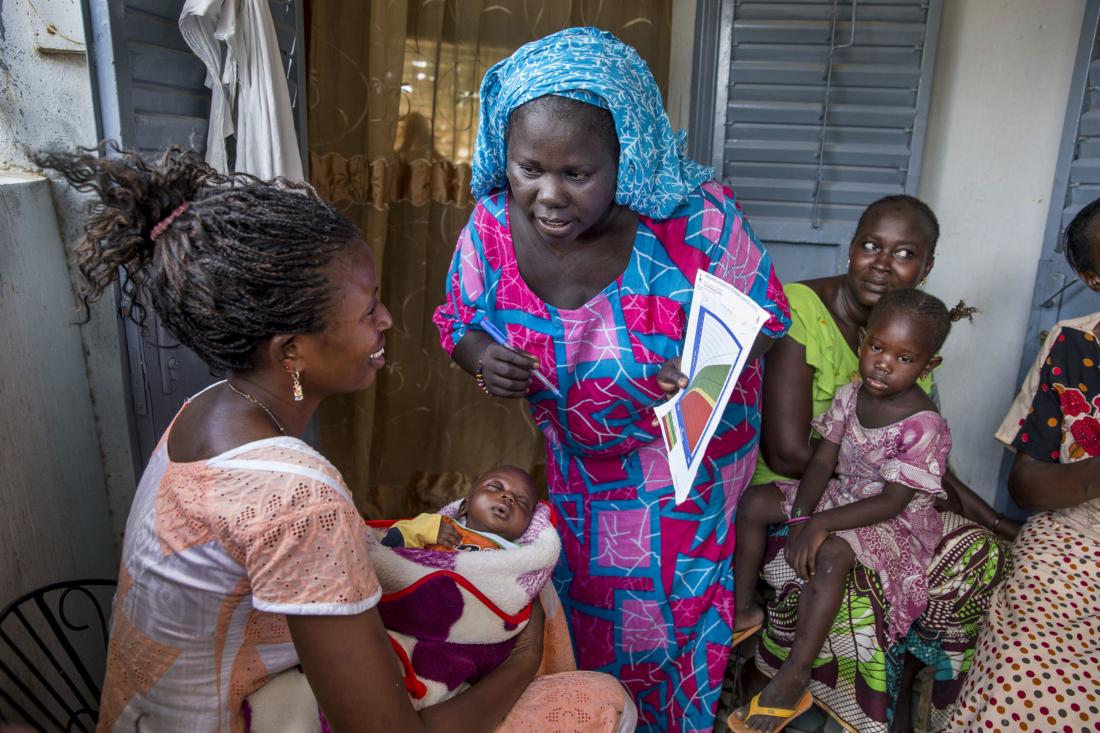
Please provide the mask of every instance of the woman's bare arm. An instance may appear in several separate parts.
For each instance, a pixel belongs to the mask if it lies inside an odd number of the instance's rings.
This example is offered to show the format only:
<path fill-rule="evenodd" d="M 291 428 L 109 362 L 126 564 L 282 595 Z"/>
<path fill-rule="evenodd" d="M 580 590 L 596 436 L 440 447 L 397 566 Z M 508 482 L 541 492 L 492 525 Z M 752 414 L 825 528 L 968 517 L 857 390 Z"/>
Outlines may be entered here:
<path fill-rule="evenodd" d="M 766 356 L 763 401 L 761 452 L 768 466 L 774 471 L 793 478 L 801 478 L 813 455 L 815 445 L 810 440 L 812 413 L 812 390 L 813 368 L 807 364 L 805 347 L 788 336 L 777 340 Z"/>
<path fill-rule="evenodd" d="M 1009 540 L 1013 540 L 1021 527 L 1019 523 L 997 512 L 986 502 L 964 483 L 949 468 L 943 479 L 943 487 L 948 496 L 949 502 L 947 508 L 993 531 L 1000 536 Z"/>
<path fill-rule="evenodd" d="M 748 358 L 747 363 L 757 358 L 762 357 L 771 350 L 777 340 L 763 332 L 759 332 L 755 339 Z"/>
<path fill-rule="evenodd" d="M 1051 510 L 1072 507 L 1100 496 L 1100 456 L 1071 463 L 1048 463 L 1034 459 L 1023 452 L 1017 451 L 1008 481 L 1008 492 L 1020 507 L 1032 510 Z"/>
<path fill-rule="evenodd" d="M 473 733 L 491 730 L 503 719 L 534 677 L 542 656 L 543 615 L 541 607 L 536 601 L 529 625 L 520 634 L 513 652 L 503 664 L 460 695 L 418 712 L 412 707 L 399 670 L 399 665 L 376 608 L 354 616 L 288 616 L 288 626 L 303 669 L 332 729 L 338 733 L 411 733 L 434 731 L 453 733 Z"/>
<path fill-rule="evenodd" d="M 801 478 L 792 507 L 792 514 L 808 516 L 813 514 L 835 471 L 839 458 L 840 444 L 827 440 L 819 440 Z"/>

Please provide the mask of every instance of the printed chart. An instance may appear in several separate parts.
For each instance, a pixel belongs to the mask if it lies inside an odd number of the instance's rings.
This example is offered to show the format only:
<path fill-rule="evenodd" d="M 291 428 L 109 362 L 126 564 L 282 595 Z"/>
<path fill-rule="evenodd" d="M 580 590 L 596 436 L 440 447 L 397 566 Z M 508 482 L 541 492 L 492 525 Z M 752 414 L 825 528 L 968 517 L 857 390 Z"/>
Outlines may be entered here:
<path fill-rule="evenodd" d="M 681 367 L 689 381 L 687 387 L 670 400 L 655 407 L 668 455 L 678 504 L 687 499 L 710 440 L 713 436 L 748 356 L 749 349 L 768 314 L 747 296 L 720 279 L 701 271 L 696 276 Z"/>

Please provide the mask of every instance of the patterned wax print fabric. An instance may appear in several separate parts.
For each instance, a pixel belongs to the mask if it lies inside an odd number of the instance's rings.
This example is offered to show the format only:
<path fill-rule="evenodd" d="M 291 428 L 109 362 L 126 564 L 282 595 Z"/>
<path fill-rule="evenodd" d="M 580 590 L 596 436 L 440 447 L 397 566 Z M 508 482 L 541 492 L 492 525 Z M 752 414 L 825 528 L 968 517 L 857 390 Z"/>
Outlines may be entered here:
<path fill-rule="evenodd" d="M 802 345 L 806 354 L 806 363 L 814 370 L 811 385 L 812 417 L 819 417 L 829 408 L 837 391 L 841 386 L 861 379 L 857 354 L 852 350 L 828 309 L 814 290 L 803 283 L 785 283 L 784 288 L 791 309 L 791 325 L 786 337 Z M 760 455 L 752 482 L 754 484 L 792 480 L 772 470 Z M 933 393 L 934 386 L 932 375 L 928 374 L 917 382 L 929 394 Z"/>
<path fill-rule="evenodd" d="M 98 731 L 246 731 L 241 702 L 274 675 L 299 663 L 286 623 L 286 615 L 353 615 L 374 607 L 382 593 L 369 561 L 367 531 L 337 470 L 319 454 L 297 438 L 281 437 L 249 443 L 205 461 L 182 463 L 171 461 L 167 452 L 168 429 L 154 452 L 140 482 L 127 523 L 111 631 Z"/>
<path fill-rule="evenodd" d="M 949 730 L 978 732 L 991 730 L 1080 732 L 1100 730 L 1100 500 L 1094 499 L 1069 508 L 1037 513 L 1028 519 L 1013 545 L 1013 572 L 996 591 L 976 647 L 973 664 Z M 1058 324 L 1052 331 L 995 437 L 1012 448 L 1045 463 L 1070 463 L 1100 456 L 1100 349 L 1094 331 L 1100 324 L 1100 313 Z"/>
<path fill-rule="evenodd" d="M 883 733 L 888 730 L 896 701 L 901 666 L 906 650 L 935 669 L 931 710 L 932 730 L 939 730 L 951 714 L 971 661 L 974 643 L 990 598 L 1006 567 L 1007 555 L 995 536 L 987 529 L 950 512 L 942 512 L 943 532 L 928 569 L 927 608 L 903 640 L 891 645 L 885 622 L 890 611 L 877 575 L 869 568 L 858 564 L 849 577 L 842 605 L 811 673 L 810 689 L 815 699 L 849 730 Z M 808 362 L 813 368 L 813 402 L 823 412 L 833 398 L 825 394 L 858 377 L 858 360 L 817 294 L 804 284 L 792 283 L 784 287 L 790 300 L 792 323 L 789 336 L 805 346 Z M 793 639 L 802 585 L 781 556 L 786 537 L 784 529 L 770 539 L 766 563 L 781 559 L 765 573 L 778 597 L 769 607 L 767 627 L 756 658 L 757 667 L 773 675 L 787 657 Z M 934 396 L 931 378 L 920 386 Z M 760 482 L 760 463 L 753 483 Z M 783 489 L 793 492 L 796 481 Z"/>
<path fill-rule="evenodd" d="M 817 512 L 844 506 L 879 495 L 889 481 L 917 490 L 915 496 L 897 516 L 878 524 L 833 532 L 853 549 L 857 562 L 875 571 L 888 608 L 886 623 L 887 640 L 892 644 L 906 634 L 913 621 L 924 612 L 928 595 L 926 572 L 943 529 L 939 512 L 934 507 L 935 497 L 944 495 L 942 481 L 951 447 L 950 431 L 945 420 L 935 411 L 921 411 L 899 422 L 876 428 L 865 428 L 856 415 L 857 397 L 863 382 L 842 385 L 827 412 L 813 421 L 814 429 L 826 440 L 841 444 L 835 478 L 830 481 L 816 508 Z M 798 483 L 782 482 L 779 486 L 784 492 L 784 510 L 788 515 L 793 507 Z"/>
<path fill-rule="evenodd" d="M 480 201 L 460 236 L 447 282 L 447 300 L 435 314 L 448 353 L 484 317 L 506 332 L 511 344 L 536 356 L 541 371 L 559 387 L 560 399 L 533 380 L 528 397 L 534 418 L 547 439 L 549 493 L 565 549 L 554 580 L 569 618 L 579 667 L 611 673 L 631 691 L 639 707 L 640 731 L 710 731 L 729 651 L 733 608 L 733 511 L 755 465 L 759 421 L 760 363 L 751 363 L 742 374 L 707 452 L 689 500 L 676 506 L 666 455 L 652 409 L 663 397 L 655 378 L 663 362 L 680 355 L 696 271 L 705 270 L 744 291 L 771 314 L 763 331 L 774 339 L 788 327 L 786 302 L 768 257 L 737 210 L 731 191 L 711 181 L 692 194 L 670 219 L 658 221 L 641 216 L 631 257 L 624 273 L 582 307 L 566 311 L 544 302 L 530 290 L 519 273 L 508 220 L 507 195 L 502 191 Z"/>
<path fill-rule="evenodd" d="M 657 219 L 668 218 L 697 187 L 712 178 L 712 170 L 685 157 L 686 133 L 672 131 L 655 78 L 637 52 L 608 32 L 589 27 L 569 28 L 525 45 L 489 70 L 482 81 L 479 129 L 472 164 L 471 188 L 476 199 L 507 186 L 505 133 L 511 112 L 527 102 L 546 95 L 565 96 L 608 109 L 613 116 L 620 147 L 616 202 L 646 216 Z"/>

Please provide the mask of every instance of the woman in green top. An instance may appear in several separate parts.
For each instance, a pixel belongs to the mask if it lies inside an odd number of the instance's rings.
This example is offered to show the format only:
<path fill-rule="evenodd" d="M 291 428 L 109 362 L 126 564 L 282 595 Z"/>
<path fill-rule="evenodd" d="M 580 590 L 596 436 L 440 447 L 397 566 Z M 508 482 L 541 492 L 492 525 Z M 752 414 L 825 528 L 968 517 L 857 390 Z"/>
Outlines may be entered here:
<path fill-rule="evenodd" d="M 814 698 L 846 726 L 861 732 L 890 730 L 910 730 L 909 693 L 901 694 L 903 675 L 911 681 L 919 660 L 936 668 L 932 723 L 946 719 L 955 701 L 991 591 L 1001 577 L 1006 557 L 991 530 L 1011 539 L 1019 525 L 997 513 L 949 472 L 944 483 L 952 502 L 944 517 L 944 536 L 929 570 L 929 606 L 905 640 L 887 649 L 884 640 L 885 601 L 875 573 L 859 566 L 851 573 L 844 603 L 807 683 Z M 816 444 L 809 422 L 828 408 L 838 387 L 859 378 L 857 349 L 872 306 L 889 290 L 916 287 L 932 269 L 939 228 L 933 212 L 922 202 L 911 196 L 889 196 L 873 203 L 863 212 L 850 246 L 847 273 L 785 286 L 793 321 L 787 336 L 776 342 L 766 359 L 760 460 L 752 484 L 800 479 Z M 767 550 L 763 575 L 778 595 L 768 608 L 767 627 L 757 654 L 757 667 L 773 675 L 787 657 L 794 632 L 800 591 L 794 574 L 782 559 L 783 537 L 776 537 Z M 752 588 L 737 588 L 738 629 L 750 628 L 762 619 L 753 616 Z M 735 563 L 761 561 L 735 552 Z M 930 376 L 920 384 L 932 392 Z"/>

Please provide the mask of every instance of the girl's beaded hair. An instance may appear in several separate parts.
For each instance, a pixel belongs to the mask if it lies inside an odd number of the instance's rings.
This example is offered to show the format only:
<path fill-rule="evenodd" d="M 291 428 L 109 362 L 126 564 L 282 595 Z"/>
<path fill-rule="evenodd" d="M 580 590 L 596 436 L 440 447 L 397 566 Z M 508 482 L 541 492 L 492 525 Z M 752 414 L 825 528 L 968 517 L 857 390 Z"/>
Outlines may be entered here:
<path fill-rule="evenodd" d="M 968 306 L 962 300 L 953 308 L 949 310 L 941 300 L 931 294 L 915 288 L 907 288 L 890 291 L 883 295 L 873 307 L 868 323 L 869 328 L 878 320 L 889 314 L 903 314 L 919 320 L 924 327 L 921 331 L 932 354 L 937 353 L 945 341 L 953 322 L 966 318 L 971 320 L 976 309 Z"/>

